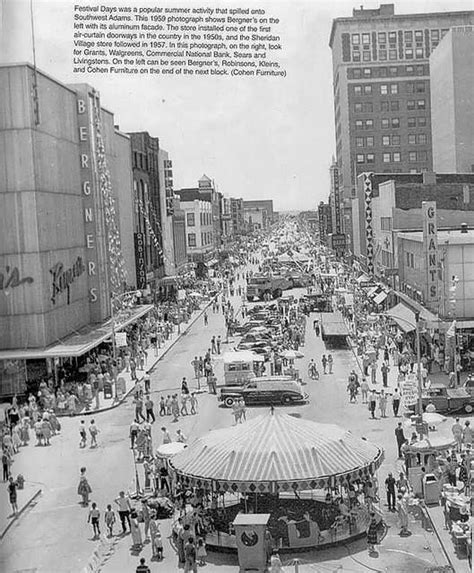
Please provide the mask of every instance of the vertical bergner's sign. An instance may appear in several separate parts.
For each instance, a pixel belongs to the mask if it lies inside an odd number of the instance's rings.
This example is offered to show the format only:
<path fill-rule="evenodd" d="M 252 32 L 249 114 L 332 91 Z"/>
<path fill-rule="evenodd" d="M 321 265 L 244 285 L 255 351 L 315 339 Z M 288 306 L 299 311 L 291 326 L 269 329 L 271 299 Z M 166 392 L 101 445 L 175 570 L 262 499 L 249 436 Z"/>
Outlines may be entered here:
<path fill-rule="evenodd" d="M 427 275 L 427 287 L 426 302 L 437 302 L 439 298 L 438 255 L 437 224 L 437 219 L 436 202 L 430 201 L 424 201 L 422 204 L 423 228 L 423 240 L 425 252 L 425 256 Z"/>
<path fill-rule="evenodd" d="M 337 166 L 335 166 L 333 172 L 333 192 L 334 202 L 335 224 L 335 229 L 332 229 L 334 233 L 338 234 L 342 233 L 341 207 L 339 177 L 339 170 Z"/>
<path fill-rule="evenodd" d="M 145 246 L 144 237 L 143 233 L 134 233 L 135 250 L 136 270 L 136 275 L 137 289 L 142 290 L 146 289 L 147 279 L 146 273 L 145 254 Z"/>

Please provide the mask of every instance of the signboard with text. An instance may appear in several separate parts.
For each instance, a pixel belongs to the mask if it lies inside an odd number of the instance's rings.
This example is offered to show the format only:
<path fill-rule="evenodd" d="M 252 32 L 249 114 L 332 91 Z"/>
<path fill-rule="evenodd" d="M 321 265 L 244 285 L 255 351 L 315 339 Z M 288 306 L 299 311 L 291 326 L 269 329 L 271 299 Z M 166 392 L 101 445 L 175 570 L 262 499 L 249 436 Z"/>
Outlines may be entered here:
<path fill-rule="evenodd" d="M 144 237 L 143 233 L 135 233 L 134 236 L 135 251 L 136 269 L 136 275 L 137 289 L 146 289 L 147 279 L 145 256 L 145 244 Z"/>
<path fill-rule="evenodd" d="M 425 259 L 427 280 L 426 299 L 427 302 L 437 302 L 439 298 L 438 255 L 437 224 L 437 215 L 436 202 L 432 201 L 422 201 L 423 232 L 423 240 Z"/>

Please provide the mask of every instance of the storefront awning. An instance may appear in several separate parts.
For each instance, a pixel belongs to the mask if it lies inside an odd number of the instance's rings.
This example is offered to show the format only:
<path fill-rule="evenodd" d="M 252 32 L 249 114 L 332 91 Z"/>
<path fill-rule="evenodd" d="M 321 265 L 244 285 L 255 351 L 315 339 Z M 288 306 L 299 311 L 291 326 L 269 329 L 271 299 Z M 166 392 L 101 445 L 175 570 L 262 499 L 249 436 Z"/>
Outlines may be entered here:
<path fill-rule="evenodd" d="M 110 319 L 99 325 L 90 325 L 81 329 L 77 332 L 61 340 L 57 343 L 45 349 L 24 349 L 4 350 L 0 351 L 0 360 L 21 360 L 65 357 L 78 357 L 83 355 L 111 337 L 112 331 L 112 323 Z M 115 331 L 118 332 L 149 312 L 155 305 L 139 305 L 117 316 L 115 322 Z"/>
<path fill-rule="evenodd" d="M 441 322 L 438 316 L 437 316 L 424 307 L 419 303 L 411 298 L 406 294 L 399 291 L 394 291 L 397 296 L 401 301 L 405 302 L 407 307 L 414 313 L 416 311 L 420 313 L 420 318 L 424 323 L 426 327 L 431 328 L 439 328 L 440 322 Z"/>
<path fill-rule="evenodd" d="M 395 321 L 401 329 L 405 332 L 410 332 L 416 329 L 416 320 L 414 312 L 402 303 L 398 303 L 396 306 L 388 310 L 385 314 Z"/>

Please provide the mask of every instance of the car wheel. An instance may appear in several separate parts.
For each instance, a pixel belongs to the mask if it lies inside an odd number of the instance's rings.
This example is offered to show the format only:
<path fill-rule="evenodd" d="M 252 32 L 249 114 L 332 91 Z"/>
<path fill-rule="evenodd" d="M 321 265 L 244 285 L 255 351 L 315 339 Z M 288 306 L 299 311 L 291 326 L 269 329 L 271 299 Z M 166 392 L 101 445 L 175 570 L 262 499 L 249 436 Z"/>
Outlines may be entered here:
<path fill-rule="evenodd" d="M 234 398 L 231 397 L 227 397 L 224 402 L 227 407 L 232 407 L 234 403 Z"/>
<path fill-rule="evenodd" d="M 470 404 L 466 404 L 464 407 L 464 411 L 467 413 L 472 413 L 473 411 L 473 406 Z"/>
<path fill-rule="evenodd" d="M 286 405 L 291 404 L 292 400 L 291 397 L 286 395 L 282 397 L 282 403 Z"/>

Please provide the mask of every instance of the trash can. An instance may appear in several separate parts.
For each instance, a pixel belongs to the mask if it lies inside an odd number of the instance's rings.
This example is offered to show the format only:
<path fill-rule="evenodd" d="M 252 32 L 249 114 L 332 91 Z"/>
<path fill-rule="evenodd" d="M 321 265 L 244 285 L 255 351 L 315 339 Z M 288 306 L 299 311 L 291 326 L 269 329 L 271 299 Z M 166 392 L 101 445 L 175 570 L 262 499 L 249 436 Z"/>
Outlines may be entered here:
<path fill-rule="evenodd" d="M 434 474 L 426 474 L 423 480 L 423 490 L 424 500 L 427 505 L 439 503 L 439 495 L 440 493 L 438 480 Z"/>
<path fill-rule="evenodd" d="M 109 399 L 113 397 L 113 391 L 112 384 L 107 382 L 103 384 L 104 399 Z"/>

